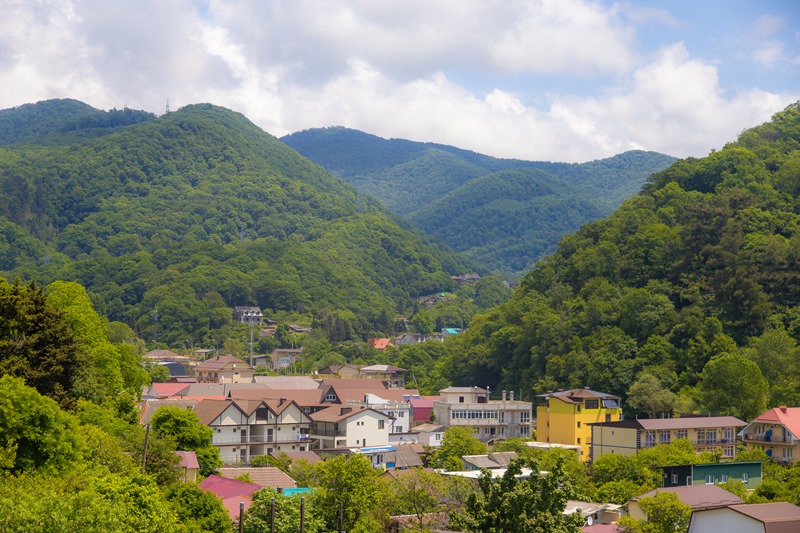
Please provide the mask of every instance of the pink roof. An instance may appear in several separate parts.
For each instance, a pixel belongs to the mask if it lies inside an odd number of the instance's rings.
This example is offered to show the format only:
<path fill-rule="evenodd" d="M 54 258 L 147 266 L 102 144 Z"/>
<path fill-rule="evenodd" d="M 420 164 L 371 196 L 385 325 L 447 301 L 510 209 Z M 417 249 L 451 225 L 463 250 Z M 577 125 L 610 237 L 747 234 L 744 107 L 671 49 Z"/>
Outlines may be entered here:
<path fill-rule="evenodd" d="M 237 520 L 239 516 L 239 507 L 241 501 L 245 504 L 245 512 L 249 507 L 254 493 L 263 487 L 259 485 L 215 475 L 211 475 L 197 485 L 202 489 L 208 491 L 222 499 L 225 506 L 232 520 Z"/>
<path fill-rule="evenodd" d="M 184 468 L 195 469 L 199 469 L 199 464 L 196 455 L 195 451 L 177 451 L 175 452 L 181 459 L 181 467 Z"/>
<path fill-rule="evenodd" d="M 611 524 L 594 524 L 590 526 L 581 526 L 581 531 L 588 533 L 621 533 L 623 530 L 615 524 L 613 523 Z"/>
<path fill-rule="evenodd" d="M 754 419 L 754 422 L 768 422 L 779 423 L 788 429 L 796 438 L 800 438 L 800 407 L 777 407 L 766 412 Z"/>
<path fill-rule="evenodd" d="M 151 395 L 155 395 L 159 397 L 168 397 L 172 396 L 176 394 L 182 390 L 187 388 L 187 383 L 153 383 L 150 392 Z"/>

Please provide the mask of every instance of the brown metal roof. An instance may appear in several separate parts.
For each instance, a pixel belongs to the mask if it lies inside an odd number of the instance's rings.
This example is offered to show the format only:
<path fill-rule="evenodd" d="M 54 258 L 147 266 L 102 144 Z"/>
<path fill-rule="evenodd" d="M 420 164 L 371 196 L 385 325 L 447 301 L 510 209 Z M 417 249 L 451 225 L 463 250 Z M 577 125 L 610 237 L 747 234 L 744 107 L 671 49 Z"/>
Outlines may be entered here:
<path fill-rule="evenodd" d="M 689 486 L 663 487 L 652 490 L 636 497 L 631 500 L 635 502 L 646 497 L 651 497 L 663 492 L 670 492 L 676 494 L 682 503 L 690 506 L 694 511 L 699 510 L 723 507 L 736 504 L 741 504 L 744 502 L 738 496 L 715 485 L 687 485 Z"/>

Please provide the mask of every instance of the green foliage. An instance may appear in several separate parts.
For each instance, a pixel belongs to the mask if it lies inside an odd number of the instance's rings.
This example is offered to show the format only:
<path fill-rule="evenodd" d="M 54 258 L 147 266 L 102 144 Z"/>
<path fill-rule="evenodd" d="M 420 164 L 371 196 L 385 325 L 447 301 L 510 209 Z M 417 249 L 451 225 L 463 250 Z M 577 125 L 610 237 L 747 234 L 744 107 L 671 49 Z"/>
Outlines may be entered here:
<path fill-rule="evenodd" d="M 313 501 L 315 507 L 322 518 L 328 531 L 336 531 L 338 526 L 339 512 L 339 505 L 342 504 L 343 530 L 350 531 L 359 520 L 369 515 L 383 499 L 379 489 L 383 486 L 378 482 L 377 473 L 372 467 L 369 459 L 362 455 L 355 454 L 351 455 L 341 455 L 328 459 L 318 466 L 319 483 Z"/>
<path fill-rule="evenodd" d="M 169 488 L 165 494 L 165 499 L 172 504 L 175 513 L 180 522 L 187 524 L 196 524 L 201 531 L 215 533 L 230 533 L 232 526 L 228 513 L 220 499 L 209 492 L 201 489 L 193 483 L 177 483 Z"/>
<path fill-rule="evenodd" d="M 270 531 L 271 520 L 272 500 L 275 499 L 275 518 L 274 531 L 278 533 L 295 533 L 300 531 L 301 499 L 305 496 L 297 495 L 285 496 L 270 488 L 266 488 L 256 492 L 253 496 L 252 503 L 245 514 L 244 525 L 244 531 L 248 533 L 254 533 L 266 531 Z M 303 531 L 314 533 L 325 531 L 325 523 L 319 514 L 316 505 L 310 503 L 309 498 L 305 497 Z"/>
<path fill-rule="evenodd" d="M 213 430 L 202 423 L 194 411 L 171 406 L 162 406 L 153 414 L 151 421 L 153 432 L 160 436 L 170 436 L 175 439 L 179 450 L 195 450 L 210 446 Z"/>
<path fill-rule="evenodd" d="M 551 249 L 565 232 L 577 229 L 582 223 L 608 214 L 626 198 L 638 191 L 647 176 L 666 167 L 675 159 L 660 154 L 632 151 L 607 159 L 580 164 L 553 163 L 498 159 L 448 146 L 394 139 L 387 140 L 346 128 L 309 129 L 280 139 L 351 184 L 361 192 L 377 197 L 395 212 L 407 216 L 420 227 L 489 269 L 511 274 L 524 271 Z"/>
<path fill-rule="evenodd" d="M 51 144 L 30 136 L 28 143 L 0 148 L 0 218 L 0 252 L 8 248 L 9 256 L 2 255 L 0 269 L 25 279 L 74 279 L 86 287 L 99 313 L 112 321 L 130 323 L 138 336 L 178 347 L 187 341 L 220 344 L 225 339 L 217 332 L 231 325 L 230 306 L 255 304 L 264 309 L 321 313 L 327 309 L 347 310 L 357 315 L 355 336 L 363 336 L 385 316 L 392 316 L 419 296 L 450 288 L 450 274 L 467 269 L 462 262 L 418 233 L 400 226 L 378 205 L 262 131 L 238 114 L 206 104 L 189 106 L 164 116 L 104 130 L 94 135 L 64 135 Z M 52 131 L 64 107 L 44 102 L 27 111 L 51 115 L 52 120 L 42 120 L 43 133 Z M 155 309 L 160 313 L 156 329 L 153 318 Z"/>
<path fill-rule="evenodd" d="M 485 444 L 479 441 L 475 434 L 475 430 L 470 427 L 464 426 L 454 426 L 446 429 L 444 435 L 441 445 L 437 448 L 433 458 L 433 462 L 437 468 L 443 468 L 450 471 L 458 471 L 463 470 L 463 464 L 460 458 L 465 455 L 477 455 L 486 454 L 488 450 Z"/>
<path fill-rule="evenodd" d="M 16 281 L 13 285 L 0 278 L 0 374 L 24 378 L 26 384 L 34 388 L 42 394 L 54 399 L 63 406 L 71 406 L 74 402 L 73 387 L 84 362 L 76 337 L 63 318 L 61 313 L 50 304 L 42 288 L 35 283 L 25 286 Z"/>
<path fill-rule="evenodd" d="M 79 443 L 75 433 L 76 422 L 72 416 L 60 410 L 55 401 L 40 394 L 34 389 L 25 385 L 22 379 L 4 375 L 0 379 L 0 463 L 0 471 L 8 471 L 15 473 L 34 471 L 53 473 L 63 471 L 80 457 Z"/>
<path fill-rule="evenodd" d="M 797 197 L 785 193 L 783 164 L 794 165 L 794 151 L 800 142 L 800 112 L 795 105 L 774 117 L 772 122 L 744 133 L 740 140 L 708 158 L 683 160 L 655 176 L 642 194 L 625 201 L 610 217 L 583 225 L 580 230 L 562 238 L 555 253 L 541 261 L 526 275 L 511 300 L 472 318 L 468 329 L 452 341 L 453 360 L 446 365 L 444 377 L 454 383 L 480 383 L 492 388 L 542 392 L 586 386 L 622 397 L 626 415 L 689 407 L 696 412 L 727 412 L 752 417 L 763 407 L 800 400 L 800 379 L 791 355 L 800 339 L 800 252 L 800 210 Z M 647 373 L 657 379 L 664 391 L 661 406 L 626 401 L 633 385 Z M 770 384 L 765 397 L 762 379 L 750 364 L 734 358 L 743 356 L 757 365 Z M 632 390 L 643 400 L 644 382 Z M 735 389 L 737 382 L 747 386 L 748 394 Z"/>
<path fill-rule="evenodd" d="M 620 520 L 620 524 L 627 531 L 638 533 L 687 533 L 692 510 L 690 506 L 681 502 L 676 494 L 668 492 L 661 492 L 653 496 L 640 499 L 637 503 L 646 516 L 647 520 L 638 520 L 628 516 Z"/>
<path fill-rule="evenodd" d="M 540 474 L 539 464 L 535 461 L 525 462 L 519 459 L 512 462 L 501 479 L 494 480 L 489 471 L 484 471 L 479 479 L 480 492 L 474 493 L 467 499 L 465 513 L 450 513 L 450 528 L 455 530 L 487 533 L 515 531 L 520 532 L 531 532 L 546 531 L 556 533 L 577 533 L 579 526 L 583 524 L 583 518 L 579 513 L 563 514 L 568 499 L 572 498 L 574 494 L 570 480 L 559 463 L 548 474 Z M 531 475 L 526 479 L 517 479 L 524 466 L 531 469 Z"/>

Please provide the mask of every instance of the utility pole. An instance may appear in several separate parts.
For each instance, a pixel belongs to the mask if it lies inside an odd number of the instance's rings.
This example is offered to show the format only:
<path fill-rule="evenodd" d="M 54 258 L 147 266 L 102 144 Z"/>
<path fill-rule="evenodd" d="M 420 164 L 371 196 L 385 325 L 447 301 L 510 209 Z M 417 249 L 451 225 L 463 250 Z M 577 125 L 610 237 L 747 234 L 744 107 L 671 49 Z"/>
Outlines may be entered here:
<path fill-rule="evenodd" d="M 157 309 L 154 309 L 153 313 L 154 327 L 154 334 L 153 339 L 154 345 L 157 341 L 157 331 L 158 313 Z"/>
<path fill-rule="evenodd" d="M 146 465 L 146 460 L 149 437 L 150 429 L 150 424 L 146 424 L 146 431 L 143 450 L 142 456 L 141 473 L 145 475 Z"/>
<path fill-rule="evenodd" d="M 253 367 L 253 336 L 254 324 L 252 320 L 249 322 L 250 326 L 250 360 L 249 362 L 251 367 Z"/>

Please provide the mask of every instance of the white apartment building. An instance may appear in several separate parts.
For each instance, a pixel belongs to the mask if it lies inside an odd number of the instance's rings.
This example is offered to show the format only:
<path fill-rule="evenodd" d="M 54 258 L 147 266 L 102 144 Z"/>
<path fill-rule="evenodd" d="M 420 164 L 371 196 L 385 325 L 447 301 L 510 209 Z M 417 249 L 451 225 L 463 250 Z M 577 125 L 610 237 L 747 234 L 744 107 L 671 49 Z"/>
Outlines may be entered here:
<path fill-rule="evenodd" d="M 478 387 L 450 387 L 440 390 L 440 400 L 434 401 L 433 410 L 437 423 L 450 427 L 457 426 L 467 426 L 476 430 L 476 437 L 485 442 L 494 439 L 517 438 L 531 438 L 531 425 L 532 403 L 515 400 L 513 390 L 508 395 L 503 391 L 501 400 L 490 400 L 488 391 Z"/>
<path fill-rule="evenodd" d="M 203 423 L 214 430 L 212 444 L 220 449 L 221 457 L 226 464 L 240 463 L 249 464 L 253 457 L 265 455 L 275 452 L 306 451 L 311 448 L 310 430 L 312 421 L 293 400 L 202 400 L 194 409 Z"/>
<path fill-rule="evenodd" d="M 341 448 L 353 448 L 389 446 L 389 439 L 390 417 L 373 409 L 364 407 L 338 406 L 329 407 L 310 415 L 314 423 L 312 429 L 311 437 L 316 440 L 320 449 Z"/>

